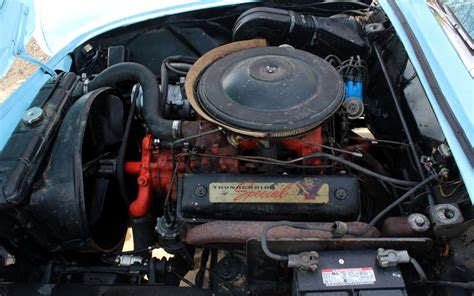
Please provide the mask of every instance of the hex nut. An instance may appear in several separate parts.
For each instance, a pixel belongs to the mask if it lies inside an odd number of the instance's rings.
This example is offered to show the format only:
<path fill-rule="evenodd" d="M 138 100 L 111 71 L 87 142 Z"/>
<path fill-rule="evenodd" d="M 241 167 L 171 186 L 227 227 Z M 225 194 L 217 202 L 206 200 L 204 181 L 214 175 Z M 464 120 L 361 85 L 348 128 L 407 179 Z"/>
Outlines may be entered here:
<path fill-rule="evenodd" d="M 194 194 L 195 196 L 200 197 L 204 197 L 207 193 L 207 188 L 203 185 L 198 185 L 195 187 Z"/>
<path fill-rule="evenodd" d="M 409 227 L 414 231 L 417 232 L 424 232 L 428 230 L 431 226 L 431 224 L 429 220 L 425 215 L 418 213 L 411 213 L 407 218 Z"/>
<path fill-rule="evenodd" d="M 335 191 L 335 195 L 336 199 L 341 200 L 345 200 L 347 198 L 348 194 L 348 193 L 345 189 L 341 188 L 340 188 Z"/>

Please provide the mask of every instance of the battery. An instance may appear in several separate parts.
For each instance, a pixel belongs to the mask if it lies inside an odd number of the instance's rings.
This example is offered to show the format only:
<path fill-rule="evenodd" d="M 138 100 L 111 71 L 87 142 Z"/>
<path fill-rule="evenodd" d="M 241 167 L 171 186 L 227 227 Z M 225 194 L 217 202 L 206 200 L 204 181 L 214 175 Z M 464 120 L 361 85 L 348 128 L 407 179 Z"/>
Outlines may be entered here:
<path fill-rule="evenodd" d="M 363 250 L 359 251 L 329 251 L 319 252 L 319 262 L 317 271 L 305 271 L 295 268 L 293 280 L 293 296 L 326 296 L 330 295 L 351 296 L 398 296 L 407 295 L 402 274 L 398 266 L 383 268 L 379 267 L 376 260 L 376 250 Z"/>
<path fill-rule="evenodd" d="M 350 176 L 315 175 L 297 176 L 234 174 L 185 174 L 178 181 L 177 199 L 178 205 L 178 215 L 181 220 L 194 222 L 214 220 L 254 220 L 267 221 L 282 220 L 305 221 L 351 221 L 357 218 L 359 211 L 359 184 L 357 178 Z"/>

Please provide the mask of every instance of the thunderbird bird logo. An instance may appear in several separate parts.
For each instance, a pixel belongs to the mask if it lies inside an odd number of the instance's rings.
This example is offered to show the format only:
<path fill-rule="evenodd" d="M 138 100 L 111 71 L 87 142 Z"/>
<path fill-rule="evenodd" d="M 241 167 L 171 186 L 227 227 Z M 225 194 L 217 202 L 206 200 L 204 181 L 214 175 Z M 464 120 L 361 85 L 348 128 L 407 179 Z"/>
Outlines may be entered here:
<path fill-rule="evenodd" d="M 310 178 L 305 178 L 304 181 L 296 181 L 296 185 L 298 186 L 299 190 L 299 194 L 303 194 L 305 199 L 308 200 L 314 200 L 317 198 L 318 194 L 319 191 L 322 186 L 323 185 L 315 180 L 316 179 Z"/>

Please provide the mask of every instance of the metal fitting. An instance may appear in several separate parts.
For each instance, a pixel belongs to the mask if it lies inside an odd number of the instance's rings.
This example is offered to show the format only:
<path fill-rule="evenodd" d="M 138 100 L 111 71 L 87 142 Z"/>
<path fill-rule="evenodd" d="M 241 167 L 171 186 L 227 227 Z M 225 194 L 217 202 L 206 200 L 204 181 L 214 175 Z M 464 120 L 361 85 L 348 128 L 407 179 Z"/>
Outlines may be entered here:
<path fill-rule="evenodd" d="M 441 156 L 448 158 L 452 156 L 452 154 L 450 148 L 447 143 L 441 143 L 437 148 L 437 149 Z"/>
<path fill-rule="evenodd" d="M 344 101 L 343 106 L 348 115 L 349 120 L 350 119 L 357 119 L 361 117 L 363 115 L 364 111 L 364 106 L 363 102 L 359 99 L 355 98 L 349 98 Z"/>
<path fill-rule="evenodd" d="M 417 232 L 424 232 L 428 230 L 430 228 L 431 224 L 429 220 L 425 215 L 418 213 L 411 213 L 407 218 L 409 227 L 414 231 Z"/>
<path fill-rule="evenodd" d="M 462 223 L 464 220 L 462 214 L 460 210 L 456 205 L 452 204 L 437 204 L 430 207 L 429 211 L 433 224 L 438 226 L 441 225 L 449 225 Z"/>
<path fill-rule="evenodd" d="M 152 142 L 152 147 L 156 149 L 159 147 L 161 142 L 160 139 L 156 138 L 154 138 Z"/>
<path fill-rule="evenodd" d="M 433 229 L 433 233 L 440 238 L 447 239 L 456 237 L 461 234 L 463 230 L 462 223 L 464 222 L 464 218 L 459 208 L 456 204 L 438 204 L 429 207 L 428 211 L 429 217 L 431 221 Z"/>
<path fill-rule="evenodd" d="M 304 252 L 297 254 L 293 254 L 288 256 L 288 267 L 291 268 L 297 268 L 301 270 L 308 271 L 314 271 L 318 268 L 319 262 L 319 254 L 315 251 L 311 251 L 309 252 Z"/>
<path fill-rule="evenodd" d="M 115 261 L 119 266 L 130 266 L 136 264 L 142 265 L 140 264 L 142 264 L 144 260 L 141 256 L 131 255 L 118 255 Z"/>
<path fill-rule="evenodd" d="M 88 85 L 90 82 L 90 80 L 88 78 L 86 73 L 82 73 L 81 75 L 82 87 L 83 94 L 87 93 L 88 91 Z"/>
<path fill-rule="evenodd" d="M 332 231 L 332 233 L 333 237 L 338 238 L 340 238 L 346 235 L 348 231 L 348 224 L 341 221 L 335 221 L 334 223 L 334 227 Z"/>
<path fill-rule="evenodd" d="M 172 240 L 178 237 L 178 230 L 174 227 L 171 225 L 167 224 L 165 217 L 161 217 L 157 219 L 157 223 L 155 227 L 155 231 L 160 237 L 165 239 Z"/>
<path fill-rule="evenodd" d="M 172 123 L 172 135 L 173 139 L 179 139 L 181 135 L 181 121 L 177 120 L 174 120 Z"/>
<path fill-rule="evenodd" d="M 336 199 L 340 200 L 344 200 L 346 199 L 348 194 L 347 190 L 343 189 L 344 188 L 340 188 L 335 191 L 335 195 Z"/>
<path fill-rule="evenodd" d="M 41 122 L 43 118 L 44 113 L 42 108 L 38 107 L 31 107 L 33 108 L 29 108 L 24 114 L 22 118 L 22 121 L 26 124 L 30 126 Z"/>
<path fill-rule="evenodd" d="M 196 186 L 194 191 L 194 195 L 198 197 L 204 197 L 207 193 L 207 188 L 203 185 L 200 184 Z"/>
<path fill-rule="evenodd" d="M 409 263 L 410 261 L 410 257 L 407 251 L 403 250 L 399 251 L 391 249 L 386 250 L 381 248 L 380 247 L 377 251 L 377 261 L 379 266 L 383 268 L 391 267 L 396 266 L 401 263 Z"/>

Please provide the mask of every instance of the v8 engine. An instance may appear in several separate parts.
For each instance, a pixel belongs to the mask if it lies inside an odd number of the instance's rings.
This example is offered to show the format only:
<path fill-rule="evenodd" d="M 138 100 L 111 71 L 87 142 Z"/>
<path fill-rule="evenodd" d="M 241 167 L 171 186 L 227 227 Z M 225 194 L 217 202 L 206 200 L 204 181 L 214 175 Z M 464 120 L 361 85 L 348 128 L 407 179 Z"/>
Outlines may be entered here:
<path fill-rule="evenodd" d="M 186 178 L 178 178 L 178 184 L 182 183 L 183 192 L 172 192 L 172 196 L 183 207 L 183 211 L 205 218 L 198 212 L 207 213 L 211 219 L 214 212 L 224 219 L 236 219 L 263 214 L 260 218 L 272 220 L 301 216 L 303 212 L 312 213 L 305 219 L 355 219 L 359 211 L 358 180 L 346 184 L 347 177 L 322 175 L 330 171 L 327 166 L 313 156 L 321 154 L 328 141 L 324 139 L 322 124 L 342 106 L 344 98 L 344 84 L 342 78 L 334 67 L 322 58 L 289 46 L 277 47 L 268 47 L 263 40 L 231 43 L 208 52 L 191 66 L 184 85 L 185 95 L 196 114 L 197 120 L 181 122 L 178 128 L 188 142 L 186 146 L 197 148 L 174 156 L 164 149 L 153 149 L 152 135 L 143 139 L 142 162 L 126 162 L 126 172 L 137 175 L 140 188 L 138 198 L 130 205 L 130 214 L 140 217 L 148 213 L 152 198 L 152 191 L 168 190 L 175 166 L 178 174 L 193 172 Z M 291 180 L 281 175 L 287 168 L 279 166 L 271 167 L 272 159 L 294 162 L 287 165 L 293 169 L 306 165 L 312 169 L 312 174 Z M 234 174 L 235 178 L 214 182 L 223 177 L 204 174 L 213 172 L 218 173 Z M 191 186 L 195 188 L 202 202 L 193 201 Z M 181 161 L 184 156 L 193 156 L 188 165 Z M 244 189 L 249 193 L 244 199 L 238 196 Z M 193 177 L 198 177 L 200 182 L 185 183 Z M 222 133 L 223 126 L 228 130 L 227 134 Z M 202 204 L 203 199 L 207 201 L 207 208 Z M 302 158 L 302 164 L 296 163 L 298 158 Z M 345 196 L 338 199 L 337 194 Z M 282 209 L 277 213 L 277 206 Z M 320 214 L 315 214 L 317 208 Z"/>
<path fill-rule="evenodd" d="M 467 293 L 473 282 L 472 249 L 472 209 L 464 182 L 418 78 L 400 40 L 380 7 L 363 1 L 320 1 L 301 6 L 272 1 L 273 5 L 244 4 L 164 17 L 106 33 L 89 40 L 71 54 L 73 62 L 71 70 L 47 81 L 28 111 L 42 111 L 38 119 L 21 121 L 0 157 L 1 250 L 16 260 L 0 268 L 0 275 L 12 283 L 34 283 L 51 289 L 45 295 L 76 295 L 101 295 L 118 292 L 148 295 L 265 295 L 418 295 L 429 290 L 432 295 Z M 158 258 L 158 250 L 169 257 Z"/>

